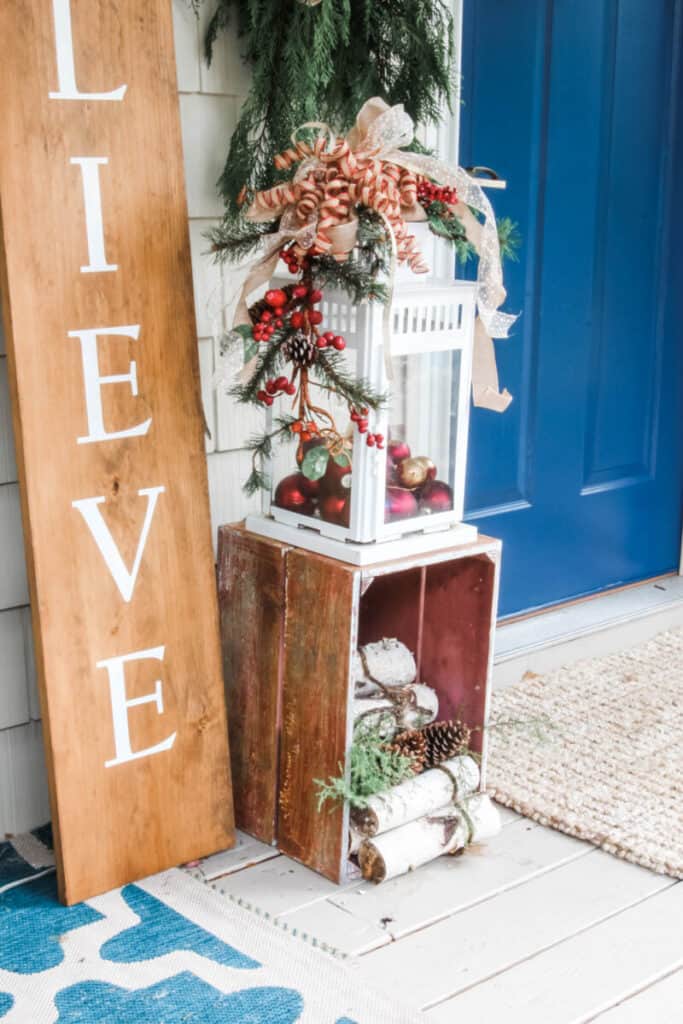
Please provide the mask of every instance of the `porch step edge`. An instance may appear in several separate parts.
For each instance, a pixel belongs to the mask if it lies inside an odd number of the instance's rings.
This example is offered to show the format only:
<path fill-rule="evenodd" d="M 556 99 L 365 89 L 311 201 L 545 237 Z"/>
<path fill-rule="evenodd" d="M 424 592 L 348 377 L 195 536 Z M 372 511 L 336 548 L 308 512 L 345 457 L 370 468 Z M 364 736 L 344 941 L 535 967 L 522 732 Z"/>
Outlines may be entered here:
<path fill-rule="evenodd" d="M 501 624 L 496 631 L 494 663 L 494 687 L 510 685 L 522 678 L 525 671 L 544 672 L 587 658 L 634 646 L 661 631 L 683 625 L 683 577 L 673 576 L 614 593 L 610 593 L 509 624 Z"/>

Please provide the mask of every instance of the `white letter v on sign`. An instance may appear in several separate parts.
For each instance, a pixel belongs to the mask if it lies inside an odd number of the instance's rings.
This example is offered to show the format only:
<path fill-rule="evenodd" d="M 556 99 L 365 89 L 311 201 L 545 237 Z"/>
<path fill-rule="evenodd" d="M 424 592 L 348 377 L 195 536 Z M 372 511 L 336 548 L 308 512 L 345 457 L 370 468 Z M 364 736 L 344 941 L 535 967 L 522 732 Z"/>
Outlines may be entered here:
<path fill-rule="evenodd" d="M 132 598 L 142 558 L 158 497 L 166 489 L 162 486 L 140 489 L 138 495 L 147 497 L 147 507 L 132 569 L 128 570 L 108 527 L 103 518 L 98 506 L 106 501 L 104 496 L 94 497 L 73 501 L 71 505 L 80 512 L 86 523 L 124 600 L 129 603 Z"/>

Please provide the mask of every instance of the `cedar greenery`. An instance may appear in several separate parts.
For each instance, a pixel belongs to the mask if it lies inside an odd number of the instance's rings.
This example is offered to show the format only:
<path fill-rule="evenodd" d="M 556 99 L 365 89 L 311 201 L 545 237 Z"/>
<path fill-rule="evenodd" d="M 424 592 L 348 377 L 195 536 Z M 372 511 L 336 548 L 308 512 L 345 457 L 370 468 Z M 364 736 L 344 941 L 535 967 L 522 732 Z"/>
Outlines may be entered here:
<path fill-rule="evenodd" d="M 338 765 L 339 775 L 325 780 L 315 779 L 314 784 L 318 790 L 318 811 L 328 801 L 346 801 L 353 807 L 361 808 L 366 807 L 370 796 L 383 792 L 400 783 L 414 777 L 414 762 L 412 757 L 402 755 L 388 746 L 380 730 L 357 731 L 347 759 L 349 770 L 347 775 L 342 764 Z"/>
<path fill-rule="evenodd" d="M 416 124 L 424 125 L 437 119 L 443 102 L 451 106 L 454 94 L 454 24 L 446 0 L 325 0 L 312 7 L 298 0 L 203 0 L 214 5 L 204 42 L 206 59 L 211 61 L 218 36 L 235 23 L 241 40 L 243 56 L 252 71 L 252 86 L 239 117 L 219 184 L 229 216 L 237 213 L 237 197 L 245 185 L 252 190 L 268 188 L 283 177 L 273 168 L 272 156 L 288 146 L 293 129 L 308 121 L 325 120 L 339 133 L 347 132 L 367 97 L 380 96 L 391 105 L 402 103 Z M 191 0 L 196 10 L 202 0 Z"/>

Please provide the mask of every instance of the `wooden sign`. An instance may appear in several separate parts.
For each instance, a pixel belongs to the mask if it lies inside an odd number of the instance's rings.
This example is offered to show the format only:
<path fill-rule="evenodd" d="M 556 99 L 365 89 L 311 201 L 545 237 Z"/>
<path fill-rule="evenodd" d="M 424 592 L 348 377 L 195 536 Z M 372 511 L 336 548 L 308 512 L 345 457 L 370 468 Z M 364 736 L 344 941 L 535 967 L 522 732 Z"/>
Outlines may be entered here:
<path fill-rule="evenodd" d="M 13 0 L 0 6 L 0 31 L 6 44 L 0 69 L 0 193 L 4 258 L 2 288 L 37 656 L 61 896 L 68 904 L 233 843 L 233 821 L 195 331 L 170 0 Z"/>

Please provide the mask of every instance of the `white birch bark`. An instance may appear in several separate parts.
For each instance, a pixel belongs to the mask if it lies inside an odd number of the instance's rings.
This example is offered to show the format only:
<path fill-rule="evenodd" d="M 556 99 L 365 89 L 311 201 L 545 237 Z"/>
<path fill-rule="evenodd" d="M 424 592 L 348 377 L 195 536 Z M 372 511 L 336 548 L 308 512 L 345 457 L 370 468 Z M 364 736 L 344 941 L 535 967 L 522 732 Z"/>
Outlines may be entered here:
<path fill-rule="evenodd" d="M 351 818 L 354 828 L 365 836 L 376 836 L 437 811 L 445 806 L 462 800 L 476 791 L 481 776 L 476 761 L 466 754 L 448 760 L 437 768 L 428 770 L 383 792 L 369 798 L 365 808 L 351 808 Z"/>
<path fill-rule="evenodd" d="M 371 839 L 366 839 L 360 847 L 358 858 L 363 878 L 369 881 L 381 882 L 401 875 L 433 860 L 440 855 L 457 851 L 472 842 L 479 842 L 494 836 L 500 829 L 500 816 L 495 806 L 486 794 L 477 794 L 463 800 L 462 808 L 451 804 L 440 809 L 431 814 Z"/>
<path fill-rule="evenodd" d="M 404 689 L 414 692 L 416 702 L 401 705 L 394 702 L 388 697 L 355 698 L 353 702 L 353 718 L 360 731 L 378 729 L 383 737 L 392 737 L 399 729 L 418 728 L 435 720 L 438 713 L 438 697 L 433 689 L 423 684 L 414 683 Z"/>
<path fill-rule="evenodd" d="M 361 657 L 367 677 L 387 687 L 403 687 L 415 681 L 417 674 L 417 666 L 413 655 L 406 645 L 396 639 L 384 639 L 378 642 L 366 644 L 360 650 Z"/>

